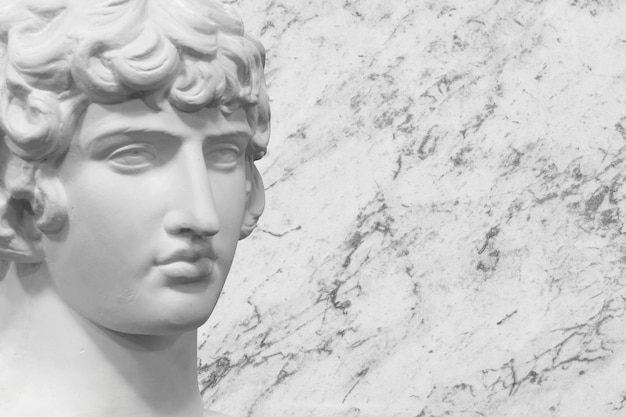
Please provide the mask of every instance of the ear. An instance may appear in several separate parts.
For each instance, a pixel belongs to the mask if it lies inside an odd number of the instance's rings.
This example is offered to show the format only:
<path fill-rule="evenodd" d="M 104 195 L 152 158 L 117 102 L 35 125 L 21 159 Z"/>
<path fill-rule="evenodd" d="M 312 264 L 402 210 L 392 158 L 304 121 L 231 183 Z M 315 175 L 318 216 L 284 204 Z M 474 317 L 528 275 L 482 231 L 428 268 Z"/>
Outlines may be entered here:
<path fill-rule="evenodd" d="M 33 263 L 43 261 L 44 257 L 40 243 L 41 233 L 36 225 L 35 214 L 32 207 L 33 197 L 33 185 L 35 172 L 37 168 L 35 163 L 27 162 L 13 155 L 3 144 L 0 148 L 0 259 L 3 259 L 20 263 Z"/>
<path fill-rule="evenodd" d="M 240 239 L 243 239 L 249 235 L 256 226 L 258 220 L 263 212 L 265 204 L 265 192 L 261 176 L 251 157 L 246 160 L 246 195 L 247 199 L 243 222 L 240 234 Z"/>

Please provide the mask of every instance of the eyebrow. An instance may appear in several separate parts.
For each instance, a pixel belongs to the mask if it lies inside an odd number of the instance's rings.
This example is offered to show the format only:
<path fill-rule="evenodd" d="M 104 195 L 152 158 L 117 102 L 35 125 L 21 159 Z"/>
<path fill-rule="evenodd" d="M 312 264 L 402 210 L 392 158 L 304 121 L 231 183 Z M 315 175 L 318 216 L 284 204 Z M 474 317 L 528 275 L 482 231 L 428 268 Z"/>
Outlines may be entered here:
<path fill-rule="evenodd" d="M 152 131 L 148 129 L 124 128 L 119 129 L 113 129 L 87 138 L 79 145 L 87 154 L 99 153 L 114 145 L 122 143 L 130 143 L 134 141 L 133 134 L 144 134 L 157 133 L 171 138 L 172 139 L 176 139 L 177 137 L 169 132 L 165 132 L 161 130 L 157 131 Z"/>
<path fill-rule="evenodd" d="M 182 138 L 179 134 L 167 129 L 162 129 L 154 130 L 148 127 L 144 128 L 128 127 L 114 128 L 100 132 L 92 136 L 91 135 L 84 139 L 85 144 L 84 149 L 90 153 L 94 151 L 94 147 L 98 151 L 110 145 L 125 141 L 131 143 L 133 134 L 157 134 L 166 136 L 173 140 L 178 140 Z M 250 131 L 245 129 L 231 129 L 215 135 L 204 136 L 204 141 L 219 138 L 228 138 L 243 137 L 249 141 L 252 137 Z"/>

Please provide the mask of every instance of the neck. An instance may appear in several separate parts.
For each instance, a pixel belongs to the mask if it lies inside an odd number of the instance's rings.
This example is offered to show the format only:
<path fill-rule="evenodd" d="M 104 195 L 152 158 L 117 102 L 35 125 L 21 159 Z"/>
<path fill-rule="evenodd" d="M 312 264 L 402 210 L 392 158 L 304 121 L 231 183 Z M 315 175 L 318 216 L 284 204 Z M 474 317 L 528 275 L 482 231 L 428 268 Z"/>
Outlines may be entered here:
<path fill-rule="evenodd" d="M 195 331 L 163 336 L 152 336 L 121 334 L 101 327 L 76 314 L 61 301 L 51 285 L 44 268 L 22 264 L 17 271 L 14 265 L 0 282 L 0 370 L 0 404 L 10 404 L 14 412 L 6 415 L 25 417 L 45 415 L 69 417 L 87 415 L 97 417 L 202 417 L 202 403 L 198 388 L 196 363 L 197 344 Z"/>

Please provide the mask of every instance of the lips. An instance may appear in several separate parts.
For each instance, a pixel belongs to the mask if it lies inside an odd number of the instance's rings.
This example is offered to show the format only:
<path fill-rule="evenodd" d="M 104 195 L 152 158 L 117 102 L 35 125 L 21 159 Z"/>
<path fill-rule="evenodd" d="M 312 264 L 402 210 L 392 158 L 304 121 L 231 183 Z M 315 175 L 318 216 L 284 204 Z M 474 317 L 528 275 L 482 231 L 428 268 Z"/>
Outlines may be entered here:
<path fill-rule="evenodd" d="M 156 265 L 159 271 L 173 283 L 184 283 L 195 282 L 208 279 L 214 268 L 217 257 L 208 245 L 194 245 L 190 246 L 180 247 L 164 253 L 155 260 Z"/>
<path fill-rule="evenodd" d="M 158 267 L 162 274 L 178 283 L 193 282 L 201 280 L 208 279 L 214 268 L 214 261 L 209 258 L 201 258 L 194 261 L 182 259 L 159 265 Z"/>

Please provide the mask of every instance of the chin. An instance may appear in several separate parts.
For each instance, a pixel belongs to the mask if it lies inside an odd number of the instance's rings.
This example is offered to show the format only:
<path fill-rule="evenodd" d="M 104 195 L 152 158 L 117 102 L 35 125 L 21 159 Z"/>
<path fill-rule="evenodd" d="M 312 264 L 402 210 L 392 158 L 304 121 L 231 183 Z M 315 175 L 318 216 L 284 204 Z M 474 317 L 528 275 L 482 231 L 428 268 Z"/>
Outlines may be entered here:
<path fill-rule="evenodd" d="M 204 319 L 196 322 L 180 323 L 165 323 L 141 329 L 134 329 L 137 331 L 127 331 L 126 334 L 134 334 L 148 336 L 172 336 L 197 330 L 198 328 L 208 320 L 208 316 Z"/>
<path fill-rule="evenodd" d="M 174 321 L 172 317 L 172 319 L 153 328 L 150 334 L 157 335 L 171 335 L 184 332 L 194 331 L 204 324 L 209 319 L 211 312 L 208 312 L 204 314 L 191 317 L 176 317 Z"/>
<path fill-rule="evenodd" d="M 101 326 L 120 334 L 150 336 L 170 336 L 188 332 L 194 331 L 208 320 L 210 314 L 199 317 L 177 318 L 177 320 L 172 320 L 156 322 L 152 321 L 149 323 L 134 323 L 131 325 L 126 325 L 118 326 L 109 324 Z"/>
<path fill-rule="evenodd" d="M 208 306 L 202 309 L 195 309 L 189 308 L 184 311 L 177 311 L 161 318 L 161 320 L 152 321 L 141 328 L 136 333 L 152 335 L 172 335 L 190 331 L 194 331 L 205 323 L 209 318 L 213 310 L 213 305 L 209 309 Z"/>
<path fill-rule="evenodd" d="M 194 331 L 208 320 L 214 308 L 215 303 L 205 301 L 204 303 L 178 303 L 174 305 L 167 306 L 161 305 L 156 308 L 146 309 L 133 317 L 115 317 L 119 320 L 109 320 L 105 322 L 97 320 L 90 320 L 99 326 L 117 333 L 131 335 L 160 336 L 169 336 L 191 331 Z"/>

